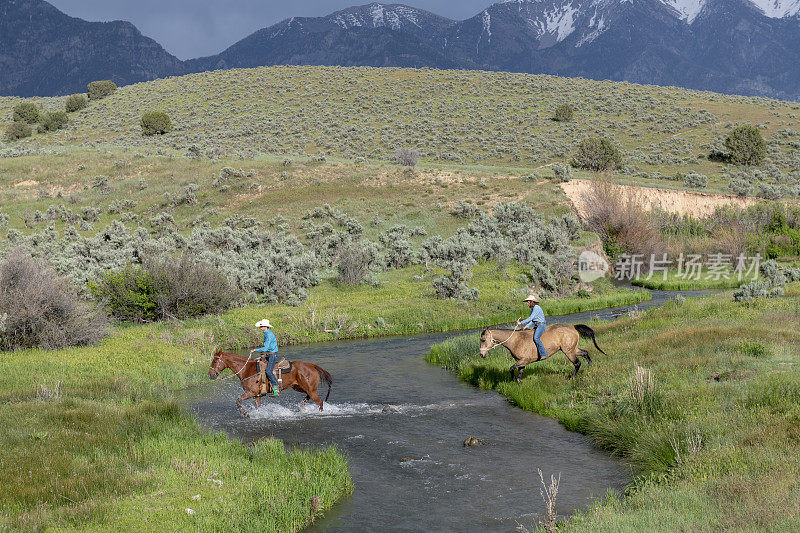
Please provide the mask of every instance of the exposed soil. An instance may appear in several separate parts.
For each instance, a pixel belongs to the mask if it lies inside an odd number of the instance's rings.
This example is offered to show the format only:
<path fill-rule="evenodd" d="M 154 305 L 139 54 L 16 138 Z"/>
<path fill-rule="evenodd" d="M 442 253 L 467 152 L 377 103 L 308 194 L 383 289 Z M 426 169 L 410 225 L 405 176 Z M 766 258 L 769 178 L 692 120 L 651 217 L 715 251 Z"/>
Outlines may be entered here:
<path fill-rule="evenodd" d="M 731 204 L 742 207 L 746 207 L 756 204 L 760 200 L 753 198 L 745 198 L 727 194 L 719 194 L 624 185 L 614 185 L 624 190 L 626 194 L 631 194 L 640 201 L 641 205 L 648 210 L 657 207 L 669 212 L 681 215 L 689 214 L 695 217 L 704 217 L 713 214 L 717 207 Z M 592 180 L 571 180 L 560 185 L 580 216 L 585 218 L 585 197 L 591 190 Z"/>

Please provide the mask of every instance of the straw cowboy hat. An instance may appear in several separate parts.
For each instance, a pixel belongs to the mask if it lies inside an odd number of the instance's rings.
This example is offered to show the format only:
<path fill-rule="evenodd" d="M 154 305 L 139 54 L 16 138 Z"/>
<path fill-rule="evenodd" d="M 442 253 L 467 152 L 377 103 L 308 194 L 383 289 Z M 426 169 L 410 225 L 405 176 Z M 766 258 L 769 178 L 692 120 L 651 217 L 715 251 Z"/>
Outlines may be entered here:
<path fill-rule="evenodd" d="M 523 301 L 527 302 L 531 301 L 538 304 L 540 301 L 538 294 L 534 293 L 530 293 L 529 296 Z"/>
<path fill-rule="evenodd" d="M 255 324 L 255 327 L 259 328 L 262 327 L 272 328 L 272 326 L 269 320 L 267 319 L 263 319 Z"/>

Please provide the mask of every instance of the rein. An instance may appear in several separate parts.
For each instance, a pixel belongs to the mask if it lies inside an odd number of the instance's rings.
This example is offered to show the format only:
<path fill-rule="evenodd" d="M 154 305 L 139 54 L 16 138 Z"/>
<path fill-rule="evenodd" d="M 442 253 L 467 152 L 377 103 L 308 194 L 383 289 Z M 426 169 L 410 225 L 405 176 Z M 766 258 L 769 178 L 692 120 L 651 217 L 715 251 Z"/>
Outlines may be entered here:
<path fill-rule="evenodd" d="M 244 369 L 250 361 L 254 360 L 248 357 L 243 363 L 243 364 L 239 371 L 234 373 L 219 380 L 219 382 L 223 382 L 231 379 L 235 377 L 239 377 L 239 375 Z M 245 378 L 239 378 L 243 382 L 258 376 L 258 373 L 253 375 Z M 230 367 L 225 366 L 229 369 Z M 231 368 L 232 372 L 234 370 Z"/>
<path fill-rule="evenodd" d="M 494 346 L 492 347 L 499 346 L 503 346 L 513 338 L 513 337 L 517 331 L 522 331 L 517 329 L 517 325 L 515 324 L 514 328 L 511 335 L 504 341 L 502 342 L 495 342 L 491 329 L 487 330 L 489 334 L 491 340 Z"/>

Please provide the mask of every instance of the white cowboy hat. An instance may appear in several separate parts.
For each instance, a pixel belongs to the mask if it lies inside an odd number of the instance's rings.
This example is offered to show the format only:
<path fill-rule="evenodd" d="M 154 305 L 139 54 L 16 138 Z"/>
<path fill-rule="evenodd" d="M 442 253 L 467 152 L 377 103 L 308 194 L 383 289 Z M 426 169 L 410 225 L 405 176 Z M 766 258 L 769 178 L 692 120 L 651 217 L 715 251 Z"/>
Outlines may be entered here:
<path fill-rule="evenodd" d="M 272 326 L 269 320 L 267 319 L 263 319 L 255 324 L 255 327 L 259 328 L 262 327 L 272 328 Z"/>
<path fill-rule="evenodd" d="M 532 301 L 538 304 L 540 301 L 538 296 L 536 293 L 532 293 L 524 300 L 525 302 Z"/>

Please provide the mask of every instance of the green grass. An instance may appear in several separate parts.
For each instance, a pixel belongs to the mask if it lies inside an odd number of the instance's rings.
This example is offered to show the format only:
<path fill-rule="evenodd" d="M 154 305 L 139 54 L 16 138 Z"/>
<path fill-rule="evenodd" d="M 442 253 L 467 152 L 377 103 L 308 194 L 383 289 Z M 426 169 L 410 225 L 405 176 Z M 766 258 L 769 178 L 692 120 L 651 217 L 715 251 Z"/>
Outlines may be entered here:
<path fill-rule="evenodd" d="M 119 530 L 183 531 L 194 530 L 297 531 L 352 488 L 345 458 L 334 448 L 311 450 L 286 450 L 280 441 L 266 439 L 247 446 L 224 435 L 201 429 L 196 421 L 180 409 L 172 394 L 175 390 L 207 378 L 209 351 L 213 343 L 208 331 L 153 325 L 119 328 L 112 337 L 96 347 L 46 352 L 34 350 L 0 353 L 0 423 L 5 429 L 0 435 L 0 469 L 3 473 L 3 489 L 0 493 L 0 530 Z M 61 395 L 48 399 L 40 393 L 42 385 L 52 390 L 58 383 Z M 231 417 L 239 416 L 231 404 Z"/>
<path fill-rule="evenodd" d="M 599 135 L 613 138 L 625 154 L 632 179 L 675 185 L 682 183 L 636 175 L 641 171 L 669 176 L 692 170 L 710 176 L 710 189 L 726 188 L 725 180 L 717 180 L 724 166 L 707 158 L 709 143 L 729 132 L 732 124 L 745 122 L 763 126 L 767 139 L 779 131 L 789 132 L 779 150 L 790 153 L 788 142 L 798 141 L 797 103 L 634 84 L 509 73 L 456 71 L 292 66 L 216 71 L 152 81 L 119 88 L 115 93 L 70 116 L 72 125 L 66 130 L 17 142 L 13 148 L 56 150 L 66 146 L 94 145 L 151 155 L 159 152 L 181 156 L 194 144 L 203 152 L 247 160 L 284 154 L 296 159 L 322 155 L 335 159 L 390 161 L 396 148 L 413 143 L 428 163 L 515 167 L 533 170 L 557 161 L 566 162 L 573 147 L 584 137 Z M 156 109 L 168 112 L 175 129 L 165 136 L 142 137 L 140 125 L 141 114 Z M 559 123 L 551 120 L 555 107 L 568 102 L 576 109 L 574 121 Z M 63 108 L 66 97 L 28 99 L 47 110 Z M 7 122 L 18 99 L 0 97 L 0 121 Z"/>
<path fill-rule="evenodd" d="M 503 349 L 494 349 L 487 360 L 477 358 L 477 336 L 460 337 L 433 347 L 427 360 L 456 371 L 462 380 L 477 386 L 498 391 L 519 407 L 559 419 L 569 429 L 589 435 L 598 446 L 632 463 L 637 476 L 623 496 L 612 492 L 563 524 L 565 531 L 604 531 L 609 532 L 671 530 L 700 531 L 796 531 L 800 526 L 800 374 L 797 358 L 800 336 L 796 326 L 800 318 L 800 286 L 793 284 L 782 298 L 735 305 L 729 293 L 677 302 L 608 324 L 594 324 L 600 346 L 610 355 L 604 356 L 589 348 L 595 364 L 583 367 L 575 381 L 567 379 L 572 368 L 561 355 L 528 368 L 520 385 L 510 381 L 510 359 Z M 637 365 L 650 372 L 655 386 L 639 396 L 632 391 Z"/>
<path fill-rule="evenodd" d="M 631 280 L 632 285 L 653 290 L 721 290 L 737 288 L 744 283 L 754 280 L 750 275 L 740 280 L 730 267 L 719 276 L 709 274 L 707 268 L 700 276 L 688 276 L 680 274 L 677 270 L 671 270 L 665 274 L 656 272 L 649 280 L 645 275 Z"/>
<path fill-rule="evenodd" d="M 329 279 L 311 291 L 308 300 L 298 307 L 279 304 L 246 307 L 232 310 L 224 315 L 222 326 L 217 328 L 221 342 L 235 346 L 256 342 L 250 326 L 265 316 L 271 320 L 281 343 L 315 342 L 343 338 L 353 338 L 461 330 L 509 322 L 529 313 L 518 292 L 522 266 L 511 264 L 505 272 L 499 272 L 496 262 L 481 262 L 473 268 L 474 275 L 469 285 L 479 288 L 479 298 L 474 301 L 443 300 L 432 295 L 431 281 L 442 273 L 437 268 L 427 273 L 422 265 L 389 271 L 379 277 L 380 284 L 376 287 L 365 285 L 354 287 L 342 286 Z M 586 298 L 575 296 L 543 301 L 541 305 L 548 315 L 558 315 L 638 303 L 651 298 L 650 292 L 613 287 L 607 278 L 595 281 L 593 292 Z"/>

